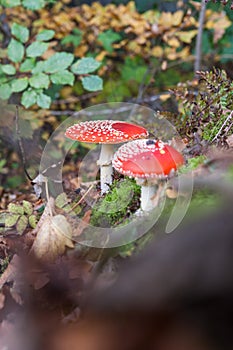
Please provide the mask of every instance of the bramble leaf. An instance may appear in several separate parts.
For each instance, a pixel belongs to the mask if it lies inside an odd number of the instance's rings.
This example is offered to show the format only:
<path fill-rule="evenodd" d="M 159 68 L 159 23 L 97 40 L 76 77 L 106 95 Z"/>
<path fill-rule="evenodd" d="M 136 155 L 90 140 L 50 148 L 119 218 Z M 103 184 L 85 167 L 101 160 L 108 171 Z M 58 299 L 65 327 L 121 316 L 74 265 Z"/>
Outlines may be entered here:
<path fill-rule="evenodd" d="M 28 108 L 34 104 L 35 104 L 37 99 L 37 95 L 35 91 L 31 89 L 32 90 L 28 90 L 23 93 L 21 101 L 22 105 L 26 108 Z"/>
<path fill-rule="evenodd" d="M 84 77 L 81 79 L 83 87 L 87 90 L 90 91 L 98 91 L 103 89 L 103 80 L 99 77 L 95 75 L 89 75 L 91 76 Z"/>
<path fill-rule="evenodd" d="M 72 86 L 74 82 L 74 74 L 68 71 L 68 70 L 65 70 L 58 72 L 51 75 L 51 81 L 55 84 L 67 85 L 71 85 Z"/>
<path fill-rule="evenodd" d="M 37 99 L 36 101 L 39 107 L 44 108 L 46 109 L 50 107 L 51 101 L 51 97 L 41 92 L 37 95 Z"/>
<path fill-rule="evenodd" d="M 29 37 L 29 32 L 28 28 L 25 27 L 14 22 L 12 26 L 11 32 L 12 30 L 12 35 L 16 37 L 20 42 L 24 43 L 28 41 Z"/>
<path fill-rule="evenodd" d="M 49 43 L 39 42 L 41 41 L 36 41 L 30 45 L 26 50 L 27 57 L 40 57 L 48 48 Z"/>
<path fill-rule="evenodd" d="M 56 53 L 52 56 L 46 61 L 44 63 L 44 71 L 48 73 L 55 73 L 61 71 L 59 70 L 64 70 L 69 67 L 72 63 L 74 59 L 74 55 L 70 53 L 64 52 L 59 52 L 57 53 Z"/>
<path fill-rule="evenodd" d="M 32 70 L 35 66 L 35 58 L 28 58 L 23 62 L 22 63 L 19 70 L 21 72 L 27 72 Z"/>
<path fill-rule="evenodd" d="M 27 77 L 23 77 L 25 78 L 15 79 L 11 82 L 11 88 L 12 92 L 20 92 L 26 89 L 28 85 L 28 79 Z"/>
<path fill-rule="evenodd" d="M 18 41 L 14 39 L 11 39 L 10 43 L 7 50 L 9 59 L 13 62 L 18 63 L 16 62 L 21 62 L 23 58 L 24 54 L 24 46 Z"/>
<path fill-rule="evenodd" d="M 32 76 L 29 80 L 30 85 L 35 88 L 39 89 L 43 89 L 43 88 L 47 89 L 48 88 L 50 83 L 49 76 L 43 73 L 39 73 Z"/>
<path fill-rule="evenodd" d="M 16 70 L 14 66 L 9 64 L 5 65 L 2 65 L 1 68 L 4 73 L 8 75 L 14 75 L 16 72 Z"/>
<path fill-rule="evenodd" d="M 37 40 L 40 41 L 47 41 L 53 38 L 55 34 L 55 31 L 53 30 L 44 30 L 40 32 L 36 37 Z"/>
<path fill-rule="evenodd" d="M 3 83 L 5 84 L 1 84 L 0 87 L 0 98 L 4 100 L 6 100 L 10 97 L 11 93 L 11 88 L 9 84 L 7 83 Z"/>
<path fill-rule="evenodd" d="M 79 60 L 74 64 L 72 65 L 71 69 L 74 74 L 86 74 L 94 72 L 94 71 L 100 67 L 101 63 L 97 61 L 93 58 L 89 57 L 85 58 L 83 58 Z"/>

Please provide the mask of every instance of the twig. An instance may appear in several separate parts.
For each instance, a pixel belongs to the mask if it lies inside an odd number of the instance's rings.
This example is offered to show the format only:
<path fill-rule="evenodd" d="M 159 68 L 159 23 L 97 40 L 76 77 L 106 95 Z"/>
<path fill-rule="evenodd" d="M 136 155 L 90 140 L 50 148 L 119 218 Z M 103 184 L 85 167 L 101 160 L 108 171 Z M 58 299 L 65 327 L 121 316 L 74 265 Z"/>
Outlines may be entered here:
<path fill-rule="evenodd" d="M 195 56 L 194 71 L 196 77 L 196 71 L 200 70 L 201 65 L 202 49 L 202 39 L 204 20 L 205 18 L 206 4 L 205 0 L 202 0 L 201 5 L 201 9 L 199 17 L 198 24 L 199 24 L 197 37 L 196 42 L 195 52 L 196 54 Z"/>
<path fill-rule="evenodd" d="M 68 212 L 67 214 L 71 213 L 84 199 L 91 190 L 93 188 L 94 184 L 92 184 L 82 197 Z"/>
<path fill-rule="evenodd" d="M 231 111 L 231 112 L 224 122 L 216 135 L 212 140 L 211 142 L 213 143 L 216 139 L 217 140 L 218 137 L 221 133 L 223 129 L 231 118 L 233 117 L 233 111 Z"/>

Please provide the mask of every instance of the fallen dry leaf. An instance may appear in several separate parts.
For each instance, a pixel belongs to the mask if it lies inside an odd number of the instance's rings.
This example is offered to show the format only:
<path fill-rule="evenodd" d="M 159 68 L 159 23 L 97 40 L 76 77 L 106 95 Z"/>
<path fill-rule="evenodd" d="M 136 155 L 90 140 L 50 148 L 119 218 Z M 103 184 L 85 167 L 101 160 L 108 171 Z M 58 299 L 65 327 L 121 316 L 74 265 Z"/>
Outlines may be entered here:
<path fill-rule="evenodd" d="M 1 274 L 0 281 L 0 289 L 2 288 L 5 283 L 13 281 L 15 279 L 17 271 L 17 267 L 19 266 L 19 259 L 17 255 L 14 255 L 11 261 L 6 269 L 2 275 Z"/>
<path fill-rule="evenodd" d="M 65 216 L 61 215 L 52 216 L 54 217 L 49 216 L 43 221 L 43 225 L 40 228 L 38 232 L 34 242 L 31 250 L 39 260 L 40 259 L 47 261 L 54 261 L 65 252 L 65 247 L 73 248 L 74 246 L 72 240 L 72 229 Z"/>

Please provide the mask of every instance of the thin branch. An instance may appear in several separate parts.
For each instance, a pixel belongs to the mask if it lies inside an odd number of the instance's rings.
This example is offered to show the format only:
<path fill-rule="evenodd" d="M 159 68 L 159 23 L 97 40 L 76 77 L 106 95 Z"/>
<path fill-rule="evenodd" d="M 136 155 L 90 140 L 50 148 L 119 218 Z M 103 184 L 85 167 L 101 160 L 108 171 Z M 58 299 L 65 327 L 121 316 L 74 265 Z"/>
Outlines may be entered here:
<path fill-rule="evenodd" d="M 196 41 L 195 54 L 194 72 L 196 76 L 196 71 L 200 70 L 201 66 L 202 48 L 202 42 L 203 28 L 205 16 L 206 7 L 206 3 L 205 0 L 202 0 L 200 13 L 198 23 L 199 24 L 197 37 Z"/>
<path fill-rule="evenodd" d="M 231 112 L 224 122 L 216 135 L 212 140 L 211 142 L 213 143 L 216 139 L 217 140 L 218 137 L 221 133 L 223 129 L 229 121 L 233 116 L 233 111 L 231 111 Z"/>

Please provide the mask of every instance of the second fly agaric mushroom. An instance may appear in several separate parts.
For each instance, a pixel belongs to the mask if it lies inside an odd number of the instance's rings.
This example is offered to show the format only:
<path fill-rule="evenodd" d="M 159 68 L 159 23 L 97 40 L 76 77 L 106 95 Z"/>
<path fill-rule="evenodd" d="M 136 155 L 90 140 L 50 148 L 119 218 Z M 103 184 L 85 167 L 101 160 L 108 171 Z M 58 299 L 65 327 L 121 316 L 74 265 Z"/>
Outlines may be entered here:
<path fill-rule="evenodd" d="M 100 157 L 97 163 L 100 167 L 100 171 L 101 191 L 102 194 L 108 191 L 110 183 L 112 185 L 112 159 L 114 151 L 113 144 L 117 144 L 145 137 L 149 134 L 146 129 L 140 126 L 126 122 L 110 120 L 97 120 L 91 121 L 81 122 L 70 127 L 66 131 L 65 136 L 73 140 L 90 143 L 98 143 L 102 144 L 101 149 Z"/>
<path fill-rule="evenodd" d="M 128 143 L 120 147 L 113 157 L 113 166 L 119 173 L 135 178 L 137 183 L 141 186 L 141 209 L 144 211 L 151 211 L 154 207 L 154 198 L 157 191 L 156 184 L 158 184 L 158 180 L 166 179 L 170 173 L 174 171 L 179 167 L 184 164 L 184 160 L 182 154 L 175 149 L 173 147 L 158 140 L 142 139 L 144 140 L 136 140 Z"/>

